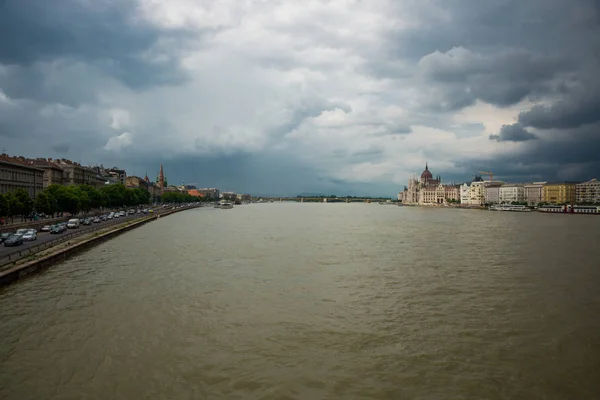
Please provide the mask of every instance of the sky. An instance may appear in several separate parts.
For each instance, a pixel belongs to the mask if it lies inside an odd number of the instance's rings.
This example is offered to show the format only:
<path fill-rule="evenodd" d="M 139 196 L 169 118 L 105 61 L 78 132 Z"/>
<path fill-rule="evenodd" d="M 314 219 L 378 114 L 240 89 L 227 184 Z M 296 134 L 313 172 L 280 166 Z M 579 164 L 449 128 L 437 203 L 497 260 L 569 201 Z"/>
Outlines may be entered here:
<path fill-rule="evenodd" d="M 119 166 L 132 175 L 156 177 L 161 162 L 170 184 L 187 184 L 262 195 L 293 195 L 304 193 L 395 196 L 413 173 L 420 174 L 427 162 L 432 173 L 447 183 L 469 181 L 480 171 L 492 171 L 495 179 L 513 182 L 600 179 L 600 3 L 596 0 L 303 0 L 0 0 L 0 147 L 9 154 L 37 157 L 67 158 L 88 165 Z"/>

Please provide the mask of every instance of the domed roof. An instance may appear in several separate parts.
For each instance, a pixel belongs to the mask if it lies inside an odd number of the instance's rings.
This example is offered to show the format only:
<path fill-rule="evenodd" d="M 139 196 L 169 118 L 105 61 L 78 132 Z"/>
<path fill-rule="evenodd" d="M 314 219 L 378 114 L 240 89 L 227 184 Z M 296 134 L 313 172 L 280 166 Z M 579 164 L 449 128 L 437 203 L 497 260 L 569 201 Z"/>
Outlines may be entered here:
<path fill-rule="evenodd" d="M 426 163 L 426 167 L 424 171 L 422 172 L 421 177 L 422 180 L 429 180 L 433 179 L 433 177 L 431 173 L 428 169 L 428 167 Z"/>

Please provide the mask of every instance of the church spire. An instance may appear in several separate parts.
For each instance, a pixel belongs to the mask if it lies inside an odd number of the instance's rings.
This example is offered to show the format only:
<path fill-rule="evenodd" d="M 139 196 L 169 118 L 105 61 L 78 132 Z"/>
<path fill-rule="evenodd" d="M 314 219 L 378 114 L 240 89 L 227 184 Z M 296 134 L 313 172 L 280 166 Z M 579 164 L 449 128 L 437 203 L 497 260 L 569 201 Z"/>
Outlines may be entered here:
<path fill-rule="evenodd" d="M 166 180 L 164 175 L 163 164 L 161 163 L 158 177 L 157 182 L 158 186 L 161 190 L 162 193 L 162 189 L 163 191 L 166 185 Z"/>
<path fill-rule="evenodd" d="M 428 164 L 426 161 L 426 166 L 425 170 L 428 171 Z"/>

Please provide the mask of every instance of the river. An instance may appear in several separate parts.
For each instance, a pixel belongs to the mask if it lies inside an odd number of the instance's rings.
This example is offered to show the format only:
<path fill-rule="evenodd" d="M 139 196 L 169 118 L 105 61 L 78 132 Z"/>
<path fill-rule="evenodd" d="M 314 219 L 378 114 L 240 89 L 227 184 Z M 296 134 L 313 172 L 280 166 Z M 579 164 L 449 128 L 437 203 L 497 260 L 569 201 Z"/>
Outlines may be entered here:
<path fill-rule="evenodd" d="M 0 290 L 0 398 L 4 400 L 46 399 L 475 399 L 599 399 L 600 337 L 600 217 L 385 206 L 374 204 L 310 204 L 276 203 L 237 206 L 233 210 L 201 209 L 177 213 L 119 236 L 30 278 Z"/>

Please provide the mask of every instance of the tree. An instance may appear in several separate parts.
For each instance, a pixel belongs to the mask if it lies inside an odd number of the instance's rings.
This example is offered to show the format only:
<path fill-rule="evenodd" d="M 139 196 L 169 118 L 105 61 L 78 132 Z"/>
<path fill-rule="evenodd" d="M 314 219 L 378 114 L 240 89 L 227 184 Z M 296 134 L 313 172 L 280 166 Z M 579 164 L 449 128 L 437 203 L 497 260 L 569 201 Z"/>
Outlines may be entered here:
<path fill-rule="evenodd" d="M 122 184 L 116 184 L 112 185 L 108 185 L 102 188 L 100 192 L 103 192 L 106 197 L 107 201 L 107 206 L 112 207 L 121 207 L 127 204 L 127 195 L 128 189 Z"/>
<path fill-rule="evenodd" d="M 199 202 L 200 198 L 193 196 L 186 192 L 166 192 L 168 193 L 163 193 L 161 197 L 161 201 L 165 203 L 174 203 L 195 202 Z"/>
<path fill-rule="evenodd" d="M 79 187 L 76 187 L 73 191 L 75 196 L 79 199 L 79 206 L 82 211 L 88 212 L 90 209 L 90 202 L 91 204 L 90 198 L 87 191 L 83 190 Z"/>
<path fill-rule="evenodd" d="M 6 216 L 8 213 L 8 204 L 6 199 L 4 195 L 0 194 L 0 217 Z"/>
<path fill-rule="evenodd" d="M 36 197 L 34 203 L 34 207 L 36 211 L 44 214 L 51 215 L 55 212 L 55 208 L 53 203 L 53 199 L 50 194 L 45 191 L 41 191 Z"/>
<path fill-rule="evenodd" d="M 135 196 L 135 203 L 136 205 L 149 204 L 150 200 L 150 193 L 147 191 L 140 188 L 136 188 L 132 190 Z"/>
<path fill-rule="evenodd" d="M 12 192 L 8 192 L 10 193 L 5 194 L 5 199 L 7 208 L 7 212 L 6 216 L 11 218 L 11 220 L 13 219 L 15 215 L 19 215 L 21 213 L 22 205 L 17 197 Z"/>
<path fill-rule="evenodd" d="M 20 204 L 18 212 L 22 217 L 22 219 L 30 214 L 33 210 L 33 201 L 30 197 L 28 193 L 25 189 L 19 188 L 14 193 L 14 195 Z"/>
<path fill-rule="evenodd" d="M 106 197 L 104 193 L 100 191 L 89 185 L 82 185 L 78 188 L 82 191 L 80 192 L 87 194 L 89 202 L 88 204 L 88 208 L 98 208 L 106 205 Z"/>
<path fill-rule="evenodd" d="M 48 188 L 53 197 L 56 201 L 58 211 L 64 212 L 68 212 L 72 214 L 75 214 L 79 212 L 81 208 L 81 202 L 79 196 L 79 190 L 74 186 L 59 186 L 52 188 L 53 185 Z"/>

